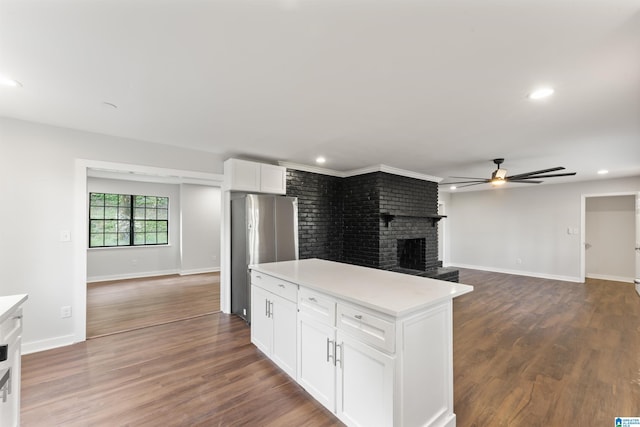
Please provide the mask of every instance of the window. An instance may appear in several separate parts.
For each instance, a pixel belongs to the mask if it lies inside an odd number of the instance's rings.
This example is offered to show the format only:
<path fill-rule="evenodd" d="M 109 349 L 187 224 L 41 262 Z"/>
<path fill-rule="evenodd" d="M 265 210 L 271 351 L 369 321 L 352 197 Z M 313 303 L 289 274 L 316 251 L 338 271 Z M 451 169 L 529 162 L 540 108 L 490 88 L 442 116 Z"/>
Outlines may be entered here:
<path fill-rule="evenodd" d="M 89 247 L 106 247 L 129 246 L 160 245 L 168 245 L 168 215 L 169 201 L 168 197 L 117 194 L 105 193 L 90 193 L 89 220 Z"/>

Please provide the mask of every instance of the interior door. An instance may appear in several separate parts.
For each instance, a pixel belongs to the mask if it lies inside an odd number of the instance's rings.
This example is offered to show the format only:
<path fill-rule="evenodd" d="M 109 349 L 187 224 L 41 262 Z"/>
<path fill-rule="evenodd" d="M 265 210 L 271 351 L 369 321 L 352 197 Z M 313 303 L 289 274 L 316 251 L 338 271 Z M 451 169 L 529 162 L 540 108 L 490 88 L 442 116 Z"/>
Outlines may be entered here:
<path fill-rule="evenodd" d="M 635 255 L 635 287 L 638 294 L 640 295 L 640 191 L 636 196 L 636 232 Z"/>

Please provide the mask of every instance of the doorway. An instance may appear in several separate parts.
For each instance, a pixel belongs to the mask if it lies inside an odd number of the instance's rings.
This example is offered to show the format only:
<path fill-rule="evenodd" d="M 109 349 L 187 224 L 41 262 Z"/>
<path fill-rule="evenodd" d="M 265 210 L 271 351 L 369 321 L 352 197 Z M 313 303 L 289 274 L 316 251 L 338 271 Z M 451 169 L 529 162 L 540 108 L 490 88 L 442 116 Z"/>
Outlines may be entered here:
<path fill-rule="evenodd" d="M 583 201 L 583 281 L 588 278 L 608 280 L 627 283 L 633 283 L 635 275 L 635 257 L 634 253 L 636 229 L 636 216 L 635 212 L 636 196 L 633 192 L 628 194 L 608 194 L 584 196 Z"/>
<path fill-rule="evenodd" d="M 74 327 L 73 342 L 85 341 L 87 336 L 87 259 L 88 223 L 87 209 L 88 199 L 87 182 L 89 174 L 98 171 L 126 175 L 128 180 L 139 179 L 140 181 L 157 180 L 179 184 L 193 184 L 221 188 L 224 175 L 136 165 L 77 159 L 75 166 L 75 179 L 74 200 L 75 224 L 73 232 L 76 237 L 74 241 L 74 256 L 77 261 L 74 270 Z"/>

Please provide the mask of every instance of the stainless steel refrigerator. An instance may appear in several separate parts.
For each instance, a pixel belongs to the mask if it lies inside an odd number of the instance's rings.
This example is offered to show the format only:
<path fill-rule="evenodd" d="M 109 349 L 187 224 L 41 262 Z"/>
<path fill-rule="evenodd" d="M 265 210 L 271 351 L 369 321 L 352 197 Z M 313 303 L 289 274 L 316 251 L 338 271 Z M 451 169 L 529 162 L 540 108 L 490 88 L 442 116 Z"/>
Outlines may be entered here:
<path fill-rule="evenodd" d="M 231 311 L 250 323 L 250 277 L 248 266 L 254 264 L 298 259 L 298 213 L 297 198 L 293 197 L 250 194 L 231 198 Z"/>

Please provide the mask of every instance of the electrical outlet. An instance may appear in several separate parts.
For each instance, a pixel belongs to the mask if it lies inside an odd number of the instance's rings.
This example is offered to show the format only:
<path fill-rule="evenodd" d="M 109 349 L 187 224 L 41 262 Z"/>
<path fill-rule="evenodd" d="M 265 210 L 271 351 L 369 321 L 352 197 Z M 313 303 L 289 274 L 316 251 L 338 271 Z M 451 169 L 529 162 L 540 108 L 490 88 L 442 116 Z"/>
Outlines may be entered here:
<path fill-rule="evenodd" d="M 60 242 L 67 242 L 71 241 L 71 232 L 68 230 L 61 230 L 60 233 L 60 239 L 59 237 Z"/>
<path fill-rule="evenodd" d="M 522 260 L 521 258 L 517 258 L 516 260 L 516 264 L 520 265 L 522 264 Z"/>
<path fill-rule="evenodd" d="M 215 255 L 212 256 L 212 261 L 216 261 L 217 260 L 217 256 Z"/>
<path fill-rule="evenodd" d="M 71 306 L 62 306 L 60 310 L 60 317 L 63 318 L 68 318 L 72 316 L 72 310 Z"/>

